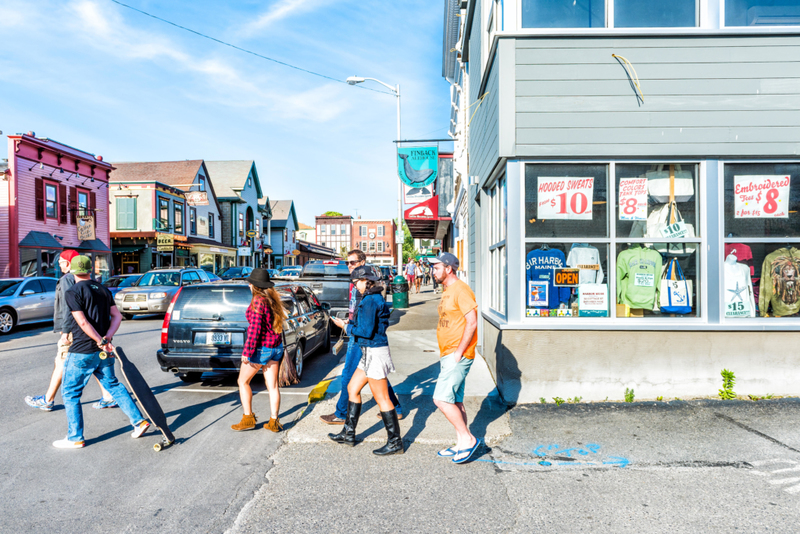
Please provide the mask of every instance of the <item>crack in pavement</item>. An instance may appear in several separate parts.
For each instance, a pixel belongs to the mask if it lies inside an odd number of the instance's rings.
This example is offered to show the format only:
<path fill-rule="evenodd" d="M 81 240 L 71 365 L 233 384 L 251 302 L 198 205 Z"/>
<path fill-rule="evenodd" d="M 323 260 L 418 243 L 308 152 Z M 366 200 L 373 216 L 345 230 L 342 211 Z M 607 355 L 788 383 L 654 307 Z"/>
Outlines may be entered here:
<path fill-rule="evenodd" d="M 714 411 L 714 415 L 719 418 L 727 421 L 745 430 L 782 447 L 800 454 L 800 450 L 796 449 L 766 434 L 752 428 L 730 417 Z"/>

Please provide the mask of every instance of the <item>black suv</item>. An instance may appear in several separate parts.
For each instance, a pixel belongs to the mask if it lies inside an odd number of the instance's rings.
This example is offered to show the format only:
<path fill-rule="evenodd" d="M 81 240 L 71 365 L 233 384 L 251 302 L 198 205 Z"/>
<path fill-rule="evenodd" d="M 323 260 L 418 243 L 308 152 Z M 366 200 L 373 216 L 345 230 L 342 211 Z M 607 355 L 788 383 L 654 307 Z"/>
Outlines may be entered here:
<path fill-rule="evenodd" d="M 253 297 L 247 283 L 242 281 L 226 281 L 217 283 L 182 287 L 171 302 L 162 326 L 161 349 L 157 351 L 157 359 L 162 371 L 175 373 L 184 382 L 198 382 L 203 372 L 208 371 L 238 373 L 248 325 L 245 313 Z M 304 358 L 319 348 L 326 354 L 330 349 L 330 339 L 329 306 L 325 303 L 321 304 L 310 289 L 301 283 L 276 284 L 275 288 L 281 297 L 288 317 L 284 325 L 283 338 L 284 346 L 294 361 L 298 377 L 302 375 Z"/>

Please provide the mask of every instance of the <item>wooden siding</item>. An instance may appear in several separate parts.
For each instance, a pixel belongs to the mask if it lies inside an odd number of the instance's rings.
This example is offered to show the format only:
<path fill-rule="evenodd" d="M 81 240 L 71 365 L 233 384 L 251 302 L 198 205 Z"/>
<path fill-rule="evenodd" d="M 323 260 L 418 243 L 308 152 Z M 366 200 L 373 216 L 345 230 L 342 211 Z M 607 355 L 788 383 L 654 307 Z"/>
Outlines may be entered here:
<path fill-rule="evenodd" d="M 471 118 L 469 144 L 469 160 L 470 164 L 469 173 L 473 176 L 479 176 L 481 180 L 485 179 L 498 161 L 499 153 L 499 69 L 498 62 L 496 61 L 489 66 L 490 70 L 486 85 L 482 94 L 475 93 L 471 94 L 477 101 L 483 94 L 487 94 L 481 104 L 474 105 L 468 113 Z"/>
<path fill-rule="evenodd" d="M 564 157 L 688 156 L 793 156 L 800 150 L 800 36 L 766 36 L 696 37 L 667 37 L 525 38 L 516 40 L 516 155 Z M 626 57 L 635 67 L 644 95 L 644 102 L 640 103 L 622 65 L 612 57 L 612 53 Z"/>
<path fill-rule="evenodd" d="M 9 237 L 10 221 L 9 217 L 10 203 L 10 196 L 9 191 L 12 183 L 10 178 L 5 181 L 0 180 L 0 278 L 6 278 L 10 277 L 10 250 Z"/>

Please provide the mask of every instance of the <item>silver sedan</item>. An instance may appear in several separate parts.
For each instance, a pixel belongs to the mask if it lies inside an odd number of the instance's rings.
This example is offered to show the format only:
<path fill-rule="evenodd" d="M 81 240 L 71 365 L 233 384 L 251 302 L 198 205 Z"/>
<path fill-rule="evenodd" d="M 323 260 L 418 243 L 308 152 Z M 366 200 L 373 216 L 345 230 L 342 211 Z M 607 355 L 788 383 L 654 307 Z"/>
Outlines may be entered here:
<path fill-rule="evenodd" d="M 17 325 L 53 321 L 56 279 L 47 277 L 30 277 L 26 278 L 16 278 L 0 279 L 0 334 L 9 334 Z"/>

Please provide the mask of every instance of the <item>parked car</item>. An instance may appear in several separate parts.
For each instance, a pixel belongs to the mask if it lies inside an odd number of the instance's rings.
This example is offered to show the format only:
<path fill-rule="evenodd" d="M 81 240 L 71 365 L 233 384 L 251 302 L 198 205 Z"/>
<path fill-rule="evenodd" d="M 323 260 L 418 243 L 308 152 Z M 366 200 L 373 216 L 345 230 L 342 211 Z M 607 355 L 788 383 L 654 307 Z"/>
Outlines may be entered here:
<path fill-rule="evenodd" d="M 53 321 L 55 291 L 57 279 L 49 277 L 28 277 L 26 278 L 16 278 L 0 279 L 0 334 L 9 334 L 17 325 Z"/>
<path fill-rule="evenodd" d="M 252 272 L 253 268 L 245 266 L 238 267 L 229 267 L 223 270 L 219 274 L 220 278 L 224 280 L 228 280 L 240 278 L 246 278 Z"/>
<path fill-rule="evenodd" d="M 206 271 L 206 273 L 208 277 L 210 282 L 214 282 L 222 280 L 220 277 L 212 272 L 208 271 Z"/>
<path fill-rule="evenodd" d="M 269 274 L 270 278 L 274 278 L 278 276 L 279 276 L 279 270 L 277 269 L 266 269 Z"/>
<path fill-rule="evenodd" d="M 113 276 L 105 281 L 103 285 L 114 295 L 122 289 L 135 286 L 138 281 L 142 276 L 141 274 L 129 274 L 127 275 L 119 275 Z"/>
<path fill-rule="evenodd" d="M 189 268 L 183 269 L 175 268 L 173 269 L 157 269 L 149 271 L 143 275 L 135 287 L 126 288 L 121 290 L 114 295 L 116 305 L 124 319 L 129 319 L 138 314 L 161 314 L 166 312 L 173 297 L 181 287 L 210 281 L 208 275 L 203 269 Z"/>
<path fill-rule="evenodd" d="M 378 268 L 381 274 L 381 281 L 386 289 L 387 294 L 393 294 L 391 289 L 394 276 L 393 272 L 397 270 L 387 266 L 381 266 L 376 268 Z"/>
<path fill-rule="evenodd" d="M 181 287 L 169 307 L 162 326 L 161 349 L 157 351 L 157 359 L 162 371 L 175 373 L 184 382 L 197 382 L 203 372 L 210 371 L 229 373 L 238 373 L 248 325 L 245 313 L 252 299 L 252 294 L 247 283 L 242 281 L 230 281 L 220 283 Z M 320 303 L 309 288 L 301 284 L 288 284 L 276 284 L 275 289 L 280 294 L 288 316 L 284 324 L 283 342 L 289 354 L 294 360 L 298 377 L 302 375 L 304 358 L 320 348 L 326 354 L 330 349 L 330 336 L 331 328 L 328 303 Z"/>
<path fill-rule="evenodd" d="M 279 271 L 277 277 L 292 278 L 296 278 L 300 277 L 303 268 L 299 266 L 294 266 L 292 267 L 287 267 Z"/>
<path fill-rule="evenodd" d="M 348 317 L 349 307 L 350 272 L 344 260 L 328 260 L 324 261 L 313 261 L 306 263 L 300 276 L 300 281 L 309 286 L 319 300 L 331 304 L 330 315 L 340 318 Z M 367 263 L 367 267 L 371 268 L 376 275 L 380 276 L 380 271 L 373 265 Z"/>

